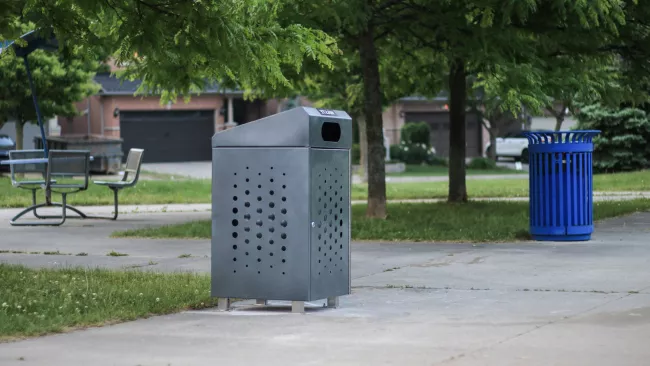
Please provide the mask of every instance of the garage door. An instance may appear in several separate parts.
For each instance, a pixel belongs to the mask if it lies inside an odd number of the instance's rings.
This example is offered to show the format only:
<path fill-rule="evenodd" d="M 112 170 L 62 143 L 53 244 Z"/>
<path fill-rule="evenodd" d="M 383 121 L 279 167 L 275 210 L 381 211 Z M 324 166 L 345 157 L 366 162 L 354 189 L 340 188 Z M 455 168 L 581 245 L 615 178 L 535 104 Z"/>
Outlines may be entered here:
<path fill-rule="evenodd" d="M 437 155 L 447 157 L 449 156 L 449 125 L 450 121 L 448 112 L 405 112 L 405 122 L 425 122 L 430 125 L 431 135 L 431 144 L 436 148 Z M 481 128 L 476 114 L 467 112 L 466 117 L 466 157 L 472 157 L 481 156 Z"/>
<path fill-rule="evenodd" d="M 120 127 L 125 159 L 130 148 L 141 148 L 145 149 L 143 162 L 151 163 L 158 162 L 211 161 L 211 138 L 214 133 L 214 110 L 200 110 L 198 111 L 132 111 L 120 113 Z"/>

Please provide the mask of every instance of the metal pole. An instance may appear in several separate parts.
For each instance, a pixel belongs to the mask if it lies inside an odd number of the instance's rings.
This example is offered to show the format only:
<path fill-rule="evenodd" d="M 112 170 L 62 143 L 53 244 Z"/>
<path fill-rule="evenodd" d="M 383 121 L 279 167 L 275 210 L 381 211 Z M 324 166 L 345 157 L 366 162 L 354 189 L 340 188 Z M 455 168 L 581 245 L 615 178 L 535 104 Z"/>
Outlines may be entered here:
<path fill-rule="evenodd" d="M 88 96 L 87 111 L 87 134 L 88 138 L 90 138 L 91 130 L 91 117 L 90 113 L 91 105 L 91 101 L 90 96 Z"/>
<path fill-rule="evenodd" d="M 100 117 L 101 127 L 101 134 L 102 138 L 105 134 L 104 115 L 104 100 L 102 96 L 99 97 L 100 103 L 100 113 L 101 119 Z"/>
<path fill-rule="evenodd" d="M 233 97 L 231 96 L 232 97 L 228 97 L 227 101 L 228 105 L 227 118 L 227 123 L 231 123 L 234 122 Z"/>
<path fill-rule="evenodd" d="M 44 158 L 48 158 L 48 152 L 49 152 L 46 138 L 43 125 L 41 114 L 38 104 L 38 102 L 29 65 L 27 54 L 23 58 L 29 82 L 30 88 L 37 117 L 37 121 L 40 129 L 44 150 Z"/>
<path fill-rule="evenodd" d="M 48 158 L 49 152 L 46 138 L 43 125 L 41 114 L 38 104 L 38 102 L 28 61 L 27 55 L 24 55 L 23 57 L 29 82 L 30 88 L 37 117 L 37 121 L 40 129 L 44 151 L 44 158 Z M 51 192 L 49 188 L 49 184 L 46 184 L 45 197 L 47 205 L 51 205 Z"/>

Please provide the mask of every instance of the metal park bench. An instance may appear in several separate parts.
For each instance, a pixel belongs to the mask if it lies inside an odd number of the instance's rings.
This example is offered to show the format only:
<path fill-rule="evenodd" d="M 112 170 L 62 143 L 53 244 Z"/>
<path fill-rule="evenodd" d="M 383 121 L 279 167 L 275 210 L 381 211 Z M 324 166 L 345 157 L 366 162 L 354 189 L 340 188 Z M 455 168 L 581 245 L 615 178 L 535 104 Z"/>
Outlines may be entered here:
<path fill-rule="evenodd" d="M 43 159 L 33 159 L 34 163 L 28 163 L 28 158 L 24 158 L 22 164 L 11 164 L 12 176 L 12 184 L 17 187 L 31 189 L 33 204 L 16 215 L 9 223 L 14 226 L 58 226 L 64 223 L 67 217 L 67 209 L 71 210 L 79 214 L 82 219 L 88 217 L 77 209 L 67 204 L 67 196 L 88 189 L 90 156 L 89 151 L 63 150 L 50 150 L 46 162 L 42 162 Z M 44 180 L 33 180 L 17 181 L 15 173 L 38 173 L 43 171 L 42 164 L 46 164 Z M 40 216 L 35 212 L 40 207 L 62 207 L 62 216 Z M 22 222 L 16 221 L 28 212 L 33 212 L 38 219 L 58 219 L 58 221 Z M 35 193 L 39 186 L 46 191 L 46 203 L 36 204 Z M 51 191 L 62 195 L 62 203 L 51 202 Z M 66 180 L 82 177 L 82 180 L 68 181 Z M 9 154 L 15 155 L 21 151 L 13 151 Z M 62 179 L 58 182 L 55 178 Z"/>
<path fill-rule="evenodd" d="M 89 182 L 89 163 L 92 159 L 88 151 L 70 150 L 50 150 L 48 159 L 39 158 L 44 155 L 42 150 L 11 151 L 11 178 L 14 187 L 32 190 L 32 205 L 15 216 L 10 223 L 15 226 L 30 226 L 53 225 L 57 226 L 63 224 L 67 218 L 84 219 L 103 219 L 116 220 L 119 213 L 118 192 L 122 189 L 135 186 L 138 182 L 144 149 L 131 149 L 129 152 L 123 177 L 118 181 L 93 181 L 93 184 L 107 187 L 113 191 L 114 201 L 114 212 L 112 216 L 91 216 L 66 203 L 66 195 L 86 190 Z M 20 223 L 16 220 L 31 211 L 37 219 L 58 219 L 58 222 L 32 222 Z M 39 215 L 36 209 L 46 207 L 62 207 L 62 216 Z M 81 183 L 57 183 L 56 178 L 74 178 L 82 177 Z M 45 190 L 46 202 L 41 204 L 36 203 L 36 191 L 41 189 Z M 51 202 L 51 192 L 62 193 L 62 202 Z M 43 179 L 36 179 L 32 176 L 24 180 L 17 178 L 20 173 L 35 175 L 40 175 Z M 81 156 L 88 156 L 88 166 L 81 165 Z M 79 216 L 67 216 L 66 210 L 74 211 Z M 66 191 L 59 191 L 59 189 L 69 189 Z"/>
<path fill-rule="evenodd" d="M 42 216 L 37 213 L 36 191 L 42 189 L 45 184 L 47 173 L 47 159 L 42 159 L 44 152 L 43 150 L 14 150 L 9 152 L 9 159 L 13 161 L 24 162 L 23 164 L 15 163 L 10 165 L 11 178 L 12 186 L 31 191 L 33 212 L 34 216 L 39 219 L 45 219 L 58 218 L 53 216 Z M 81 216 L 85 216 L 79 210 L 71 206 L 67 207 Z M 19 175 L 29 175 L 28 179 L 19 178 Z M 54 203 L 50 206 L 59 206 L 59 203 Z M 54 179 L 51 182 L 56 183 Z"/>
<path fill-rule="evenodd" d="M 142 159 L 144 151 L 143 149 L 139 149 L 131 148 L 127 157 L 126 165 L 122 179 L 119 181 L 93 181 L 94 184 L 98 185 L 105 186 L 112 190 L 114 195 L 114 217 L 106 217 L 107 219 L 116 220 L 118 216 L 118 210 L 119 206 L 118 199 L 118 193 L 120 189 L 131 187 L 135 186 L 138 181 L 139 177 Z"/>

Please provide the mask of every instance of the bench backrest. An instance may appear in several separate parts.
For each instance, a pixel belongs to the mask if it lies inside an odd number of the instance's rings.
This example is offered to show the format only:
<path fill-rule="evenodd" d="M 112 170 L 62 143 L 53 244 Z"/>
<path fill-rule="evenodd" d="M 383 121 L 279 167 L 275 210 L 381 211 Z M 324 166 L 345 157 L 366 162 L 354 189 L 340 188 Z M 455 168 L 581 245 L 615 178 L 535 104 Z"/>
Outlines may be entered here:
<path fill-rule="evenodd" d="M 144 151 L 143 149 L 131 148 L 128 153 L 124 175 L 122 181 L 127 182 L 131 185 L 133 185 L 137 183 L 139 176 Z"/>
<path fill-rule="evenodd" d="M 14 185 L 20 182 L 16 174 L 41 174 L 41 179 L 45 179 L 47 163 L 30 163 L 28 164 L 10 164 L 11 180 Z M 12 160 L 39 159 L 45 157 L 44 150 L 15 150 L 9 151 L 9 159 Z"/>
<path fill-rule="evenodd" d="M 82 177 L 82 181 L 75 180 L 71 183 L 65 183 L 67 188 L 72 188 L 87 189 L 89 180 L 90 162 L 90 152 L 87 150 L 49 150 L 49 154 L 47 168 L 46 184 L 51 184 L 51 180 L 55 178 L 71 178 Z"/>

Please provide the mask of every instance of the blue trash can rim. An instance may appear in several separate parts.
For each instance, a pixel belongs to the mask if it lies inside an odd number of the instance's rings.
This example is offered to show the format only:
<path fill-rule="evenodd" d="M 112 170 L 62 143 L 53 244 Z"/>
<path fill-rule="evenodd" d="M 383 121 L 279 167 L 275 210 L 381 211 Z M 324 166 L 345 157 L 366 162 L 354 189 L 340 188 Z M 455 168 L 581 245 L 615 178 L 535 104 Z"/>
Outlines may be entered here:
<path fill-rule="evenodd" d="M 523 131 L 522 133 L 528 140 L 530 144 L 558 144 L 581 143 L 591 143 L 594 137 L 602 132 L 599 130 L 573 130 L 571 131 Z"/>

